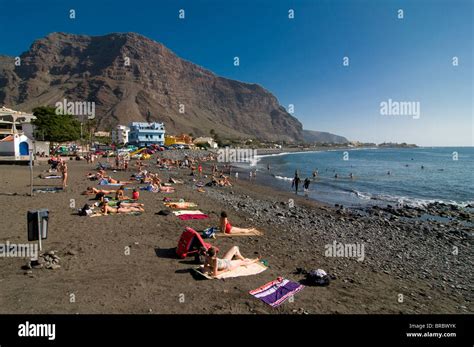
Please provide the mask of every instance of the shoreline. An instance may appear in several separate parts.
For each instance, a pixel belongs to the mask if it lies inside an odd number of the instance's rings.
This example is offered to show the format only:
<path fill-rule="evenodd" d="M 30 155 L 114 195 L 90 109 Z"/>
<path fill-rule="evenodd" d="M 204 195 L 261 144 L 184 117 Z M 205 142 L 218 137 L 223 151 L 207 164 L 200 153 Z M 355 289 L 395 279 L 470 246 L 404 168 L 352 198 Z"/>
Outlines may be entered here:
<path fill-rule="evenodd" d="M 164 179 L 171 177 L 182 179 L 184 184 L 176 186 L 176 194 L 141 192 L 140 200 L 145 204 L 145 212 L 139 216 L 118 215 L 95 218 L 77 216 L 69 206 L 71 199 L 75 199 L 77 208 L 89 199 L 79 194 L 91 183 L 84 176 L 92 167 L 82 161 L 70 163 L 71 185 L 67 192 L 38 194 L 33 197 L 0 195 L 0 206 L 7 216 L 0 233 L 0 241 L 21 242 L 26 238 L 24 223 L 26 210 L 44 208 L 50 209 L 50 234 L 44 245 L 46 250 L 55 249 L 61 260 L 61 270 L 34 270 L 31 275 L 20 269 L 26 260 L 17 258 L 1 259 L 0 283 L 3 294 L 0 298 L 2 313 L 210 313 L 254 314 L 379 313 L 473 313 L 472 294 L 473 259 L 472 240 L 461 232 L 459 227 L 442 226 L 432 222 L 396 219 L 383 215 L 361 215 L 345 208 L 336 208 L 287 192 L 281 192 L 244 179 L 240 180 L 232 187 L 205 187 L 205 193 L 197 192 L 188 170 L 159 171 L 153 168 L 154 160 L 145 162 Z M 265 234 L 260 237 L 218 238 L 210 241 L 224 251 L 237 244 L 246 256 L 260 255 L 270 263 L 268 270 L 258 275 L 219 281 L 198 281 L 188 272 L 194 267 L 192 259 L 178 260 L 174 255 L 174 248 L 184 227 L 188 225 L 198 230 L 218 224 L 218 217 L 221 210 L 226 210 L 233 225 L 241 227 L 256 227 Z M 325 270 L 334 277 L 329 287 L 307 287 L 295 296 L 295 301 L 273 309 L 250 296 L 247 292 L 280 276 L 297 281 L 303 278 L 295 272 L 297 268 Z M 155 215 L 163 207 L 162 200 L 165 196 L 195 202 L 211 219 L 183 222 L 173 216 Z M 19 194 L 28 192 L 28 170 L 24 168 L 0 166 L 0 178 L 7 191 Z M 363 262 L 353 258 L 325 256 L 325 246 L 332 245 L 334 241 L 345 244 L 364 244 L 366 252 Z M 35 185 L 55 186 L 57 181 L 35 179 Z M 129 178 L 132 171 L 111 173 L 117 179 Z M 77 294 L 77 303 L 69 304 L 67 295 L 72 292 Z M 179 294 L 185 295 L 187 301 L 177 305 Z M 124 247 L 130 247 L 131 255 L 124 256 Z M 400 293 L 406 298 L 402 305 L 397 299 Z M 456 257 L 452 255 L 453 245 L 460 251 Z M 47 167 L 35 167 L 35 175 Z M 289 199 L 294 199 L 294 207 L 289 208 Z M 181 156 L 185 152 L 161 155 Z M 209 172 L 207 162 L 203 172 Z"/>
<path fill-rule="evenodd" d="M 392 201 L 374 196 L 364 199 L 358 197 L 357 202 L 343 201 L 328 202 L 310 193 L 307 196 L 302 189 L 297 193 L 324 205 L 338 208 L 345 207 L 355 210 L 360 210 L 370 213 L 372 209 L 378 209 L 388 213 L 397 217 L 422 218 L 429 218 L 433 217 L 439 219 L 448 218 L 454 223 L 458 222 L 465 223 L 469 226 L 474 227 L 474 204 L 471 202 L 461 202 L 446 201 L 441 198 L 400 197 L 407 201 L 401 204 L 394 200 Z M 257 177 L 257 182 L 274 190 L 289 193 L 295 196 L 294 191 L 290 188 L 291 184 L 291 178 L 283 177 L 279 178 L 269 171 L 261 170 Z M 232 165 L 233 172 L 244 173 L 243 178 L 248 180 L 248 173 L 256 168 L 245 165 Z M 314 153 L 322 151 L 297 151 L 289 152 L 282 150 L 283 151 L 271 153 L 269 156 L 288 155 L 302 153 Z M 311 179 L 311 187 L 320 183 L 318 176 L 318 180 Z M 281 180 L 285 178 L 286 184 L 285 186 Z M 352 194 L 360 194 L 352 190 Z M 367 150 L 372 150 L 373 148 L 366 147 Z M 326 182 L 331 178 L 325 177 Z M 346 147 L 340 150 L 348 150 Z"/>

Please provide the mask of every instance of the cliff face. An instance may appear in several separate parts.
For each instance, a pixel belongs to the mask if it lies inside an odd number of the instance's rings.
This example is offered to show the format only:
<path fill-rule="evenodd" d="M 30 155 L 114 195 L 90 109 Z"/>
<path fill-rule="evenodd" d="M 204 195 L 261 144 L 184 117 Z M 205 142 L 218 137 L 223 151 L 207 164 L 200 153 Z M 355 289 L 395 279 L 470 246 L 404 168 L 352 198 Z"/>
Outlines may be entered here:
<path fill-rule="evenodd" d="M 131 121 L 163 121 L 169 133 L 192 133 L 196 135 L 208 135 L 211 128 L 222 137 L 237 138 L 253 137 L 264 140 L 303 141 L 303 132 L 301 123 L 285 111 L 274 96 L 259 85 L 244 83 L 220 77 L 190 62 L 181 59 L 160 43 L 134 33 L 112 34 L 94 37 L 58 33 L 54 33 L 33 43 L 29 50 L 21 55 L 21 66 L 14 66 L 12 57 L 0 57 L 0 104 L 29 112 L 35 106 L 52 105 L 64 99 L 71 101 L 88 101 L 96 103 L 96 116 L 100 128 L 105 129 L 117 124 L 127 124 Z M 180 105 L 184 105 L 184 113 L 180 113 Z"/>

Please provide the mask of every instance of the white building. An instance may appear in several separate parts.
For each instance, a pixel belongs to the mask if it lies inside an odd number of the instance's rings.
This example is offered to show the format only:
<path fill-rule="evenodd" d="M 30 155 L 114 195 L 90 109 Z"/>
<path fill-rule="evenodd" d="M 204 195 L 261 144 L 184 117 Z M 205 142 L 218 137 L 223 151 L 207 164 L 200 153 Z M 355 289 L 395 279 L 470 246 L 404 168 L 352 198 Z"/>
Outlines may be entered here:
<path fill-rule="evenodd" d="M 28 160 L 30 148 L 32 151 L 34 147 L 32 139 L 26 135 L 32 136 L 32 127 L 31 120 L 36 119 L 35 115 L 9 109 L 3 106 L 0 110 L 0 156 L 5 157 L 14 157 L 14 160 Z"/>
<path fill-rule="evenodd" d="M 153 144 L 164 145 L 165 137 L 165 128 L 163 123 L 154 122 L 150 123 L 140 122 L 133 122 L 128 126 L 130 127 L 129 140 L 130 143 L 141 147 L 147 146 Z"/>
<path fill-rule="evenodd" d="M 122 125 L 117 125 L 116 129 L 113 129 L 111 133 L 112 142 L 116 144 L 124 144 L 129 142 L 129 136 L 130 128 L 126 126 Z"/>
<path fill-rule="evenodd" d="M 210 148 L 214 149 L 218 148 L 218 144 L 215 142 L 213 138 L 209 137 L 198 137 L 192 142 L 196 145 L 204 145 L 209 147 Z"/>

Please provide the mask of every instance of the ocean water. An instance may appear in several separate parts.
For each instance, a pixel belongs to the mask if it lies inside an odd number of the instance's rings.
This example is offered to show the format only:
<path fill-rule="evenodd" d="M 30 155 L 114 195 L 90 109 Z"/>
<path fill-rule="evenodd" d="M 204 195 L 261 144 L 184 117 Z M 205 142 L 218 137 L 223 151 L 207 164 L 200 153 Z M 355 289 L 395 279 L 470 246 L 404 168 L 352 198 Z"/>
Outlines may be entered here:
<path fill-rule="evenodd" d="M 330 204 L 342 204 L 346 206 L 383 205 L 390 204 L 395 205 L 399 203 L 417 206 L 436 201 L 455 204 L 463 206 L 474 203 L 474 147 L 438 148 L 333 150 L 316 152 L 306 152 L 260 156 L 257 165 L 257 180 L 274 186 L 279 189 L 291 191 L 291 182 L 297 169 L 301 179 L 308 177 L 312 179 L 308 194 L 309 197 Z M 311 178 L 313 170 L 318 170 L 319 174 L 315 181 Z M 354 179 L 348 178 L 351 172 Z M 301 195 L 303 189 L 300 183 Z M 270 171 L 266 168 L 270 164 Z M 334 178 L 337 173 L 338 179 Z"/>

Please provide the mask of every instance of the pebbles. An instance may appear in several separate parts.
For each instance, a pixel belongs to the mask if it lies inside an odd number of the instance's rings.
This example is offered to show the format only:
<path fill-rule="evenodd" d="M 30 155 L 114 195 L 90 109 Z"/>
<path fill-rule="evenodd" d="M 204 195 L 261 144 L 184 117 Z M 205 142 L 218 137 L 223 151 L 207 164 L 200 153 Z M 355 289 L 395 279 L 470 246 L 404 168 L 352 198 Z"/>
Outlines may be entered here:
<path fill-rule="evenodd" d="M 43 269 L 57 270 L 61 268 L 59 264 L 61 259 L 56 253 L 58 253 L 54 251 L 48 251 L 39 255 L 38 259 L 34 259 L 27 262 L 27 263 L 23 268 L 26 270 L 25 275 L 34 273 L 30 270 L 34 269 L 38 270 L 39 269 Z"/>
<path fill-rule="evenodd" d="M 378 206 L 356 210 L 347 208 L 309 208 L 296 204 L 291 209 L 286 201 L 270 201 L 263 197 L 255 199 L 239 193 L 235 190 L 233 195 L 229 195 L 224 189 L 209 189 L 208 194 L 212 199 L 220 202 L 253 220 L 253 225 L 265 227 L 272 232 L 272 239 L 288 246 L 288 258 L 292 261 L 301 261 L 305 254 L 315 254 L 314 267 L 321 263 L 332 264 L 326 269 L 330 272 L 342 266 L 340 277 L 350 276 L 352 266 L 348 267 L 346 258 L 328 258 L 324 256 L 325 245 L 330 244 L 335 240 L 342 243 L 363 243 L 365 247 L 365 259 L 358 264 L 369 271 L 404 280 L 421 281 L 431 288 L 438 288 L 440 283 L 445 284 L 447 292 L 461 295 L 467 299 L 469 291 L 474 289 L 467 279 L 474 277 L 472 261 L 474 255 L 472 246 L 473 228 L 455 218 L 459 217 L 472 220 L 474 215 L 467 209 L 452 205 L 432 204 L 425 207 L 398 207 L 390 206 L 386 208 Z M 441 214 L 449 216 L 450 220 L 442 219 L 429 220 L 420 216 L 440 216 Z M 262 253 L 272 249 L 267 240 L 260 243 Z M 438 279 L 433 277 L 437 274 L 442 276 Z"/>

